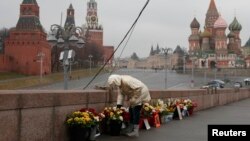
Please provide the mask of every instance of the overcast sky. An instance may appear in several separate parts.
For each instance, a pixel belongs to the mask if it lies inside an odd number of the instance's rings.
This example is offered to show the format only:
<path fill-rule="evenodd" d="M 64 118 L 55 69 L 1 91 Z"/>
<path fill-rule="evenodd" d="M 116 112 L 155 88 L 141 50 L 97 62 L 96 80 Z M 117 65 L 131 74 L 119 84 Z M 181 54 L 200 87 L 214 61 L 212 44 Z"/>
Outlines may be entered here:
<path fill-rule="evenodd" d="M 191 33 L 190 28 L 190 24 L 195 15 L 200 24 L 203 29 L 206 14 L 210 1 L 211 0 L 151 0 L 149 4 L 138 23 L 132 36 L 122 56 L 122 57 L 131 56 L 133 52 L 137 53 L 139 57 L 148 57 L 150 50 L 152 44 L 154 47 L 158 44 L 162 47 L 169 47 L 174 48 L 178 45 L 188 48 L 188 37 Z M 132 24 L 146 1 L 147 0 L 96 0 L 98 3 L 98 9 L 99 23 L 103 25 L 104 29 L 104 45 L 112 45 L 116 47 Z M 61 11 L 63 14 L 63 25 L 64 23 L 66 14 L 66 10 L 71 2 L 75 10 L 76 25 L 80 26 L 84 24 L 85 20 L 87 7 L 86 5 L 88 0 L 37 0 L 40 7 L 40 20 L 44 28 L 48 31 L 51 24 L 60 24 Z M 249 39 L 250 35 L 250 7 L 249 9 L 250 1 L 248 0 L 215 0 L 216 4 L 219 11 L 228 24 L 232 22 L 235 15 L 240 23 L 242 24 L 243 28 L 241 32 L 242 46 Z M 24 0 L 0 0 L 0 28 L 5 27 L 9 28 L 16 25 L 19 15 L 19 9 L 20 3 Z M 119 52 L 115 55 L 118 56 Z"/>

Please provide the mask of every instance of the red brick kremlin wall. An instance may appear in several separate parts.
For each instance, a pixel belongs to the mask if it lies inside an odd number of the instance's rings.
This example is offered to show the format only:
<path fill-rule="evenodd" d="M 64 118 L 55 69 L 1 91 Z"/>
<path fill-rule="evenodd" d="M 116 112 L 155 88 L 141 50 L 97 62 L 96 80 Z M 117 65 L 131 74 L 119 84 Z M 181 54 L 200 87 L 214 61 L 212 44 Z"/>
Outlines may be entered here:
<path fill-rule="evenodd" d="M 17 31 L 13 30 L 15 31 L 10 31 L 10 36 L 5 42 L 6 47 L 5 48 L 5 60 L 4 62 L 6 67 L 8 71 L 14 72 L 18 72 L 23 74 L 34 75 L 39 75 L 40 73 L 40 59 L 37 55 L 41 52 L 45 54 L 42 66 L 43 74 L 50 74 L 51 72 L 51 48 L 46 40 L 46 34 L 41 32 L 31 31 L 32 32 Z"/>
<path fill-rule="evenodd" d="M 105 106 L 114 106 L 116 99 L 116 93 L 109 93 L 106 91 L 97 90 L 83 91 L 22 91 L 9 90 L 11 91 L 0 91 L 0 141 L 29 141 L 33 140 L 54 141 L 67 141 L 67 138 L 64 123 L 67 114 L 82 108 L 94 108 L 98 111 L 103 110 Z M 153 100 L 172 98 L 189 98 L 197 102 L 198 106 L 196 110 L 201 110 L 237 101 L 248 98 L 250 97 L 250 89 L 244 89 L 237 90 L 231 89 L 226 89 L 215 91 L 209 91 L 199 89 L 201 90 L 151 90 L 150 92 Z"/>

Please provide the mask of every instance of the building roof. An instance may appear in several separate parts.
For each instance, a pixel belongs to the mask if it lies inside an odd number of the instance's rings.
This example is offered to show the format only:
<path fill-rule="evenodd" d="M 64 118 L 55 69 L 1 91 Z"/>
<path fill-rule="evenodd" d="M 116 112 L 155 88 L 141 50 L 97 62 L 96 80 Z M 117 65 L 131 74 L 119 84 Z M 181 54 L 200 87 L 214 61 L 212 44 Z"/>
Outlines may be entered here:
<path fill-rule="evenodd" d="M 16 29 L 19 30 L 33 30 L 38 29 L 43 30 L 42 26 L 38 17 L 34 16 L 30 16 L 32 17 L 20 17 L 17 24 Z"/>
<path fill-rule="evenodd" d="M 215 22 L 219 16 L 219 14 L 215 4 L 214 0 L 211 0 L 210 3 L 206 16 L 205 23 L 206 27 L 210 27 L 211 28 L 213 27 Z"/>
<path fill-rule="evenodd" d="M 69 7 L 69 9 L 73 9 L 73 7 L 72 2 Z"/>
<path fill-rule="evenodd" d="M 235 17 L 233 21 L 229 26 L 229 30 L 232 31 L 241 31 L 242 27 L 240 23 L 238 21 L 236 17 Z"/>
<path fill-rule="evenodd" d="M 36 4 L 37 6 L 37 1 L 35 0 L 23 0 L 22 4 Z"/>
<path fill-rule="evenodd" d="M 181 47 L 178 45 L 175 49 L 173 53 L 176 54 L 174 53 L 178 54 L 182 54 L 180 55 L 184 54 L 183 48 L 182 50 Z"/>
<path fill-rule="evenodd" d="M 65 28 L 72 25 L 75 25 L 75 21 L 74 14 L 71 14 L 75 12 L 74 11 L 72 4 L 70 4 L 69 8 L 67 10 L 67 15 L 64 26 Z"/>
<path fill-rule="evenodd" d="M 225 20 L 221 17 L 221 14 L 217 20 L 216 20 L 214 24 L 214 28 L 226 28 L 227 26 L 227 24 Z"/>
<path fill-rule="evenodd" d="M 250 47 L 250 37 L 249 39 L 246 43 L 244 47 Z"/>
<path fill-rule="evenodd" d="M 190 25 L 191 28 L 200 28 L 200 25 L 196 18 L 194 18 Z"/>
<path fill-rule="evenodd" d="M 215 8 L 217 12 L 217 10 L 216 5 L 214 1 L 215 0 L 212 0 L 210 1 L 209 10 L 215 10 Z"/>

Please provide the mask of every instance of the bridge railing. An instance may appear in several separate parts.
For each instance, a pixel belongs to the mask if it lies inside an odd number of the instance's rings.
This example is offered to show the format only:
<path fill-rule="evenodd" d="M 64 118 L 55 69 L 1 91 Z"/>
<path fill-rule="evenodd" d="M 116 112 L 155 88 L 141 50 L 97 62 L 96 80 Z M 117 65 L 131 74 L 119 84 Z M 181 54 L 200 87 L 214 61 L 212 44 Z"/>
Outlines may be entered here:
<path fill-rule="evenodd" d="M 116 93 L 101 90 L 75 91 L 72 90 L 68 91 L 21 91 L 12 90 L 8 91 L 0 91 L 0 141 L 23 141 L 30 140 L 34 141 L 38 140 L 55 141 L 66 141 L 67 139 L 64 122 L 66 115 L 76 110 L 83 108 L 94 108 L 98 111 L 103 110 L 105 106 L 115 105 L 116 101 Z M 152 100 L 172 98 L 190 98 L 198 103 L 196 110 L 201 110 L 245 99 L 250 97 L 250 89 L 240 89 L 236 91 L 235 89 L 221 89 L 211 93 L 207 90 L 200 89 L 196 90 L 150 90 Z"/>

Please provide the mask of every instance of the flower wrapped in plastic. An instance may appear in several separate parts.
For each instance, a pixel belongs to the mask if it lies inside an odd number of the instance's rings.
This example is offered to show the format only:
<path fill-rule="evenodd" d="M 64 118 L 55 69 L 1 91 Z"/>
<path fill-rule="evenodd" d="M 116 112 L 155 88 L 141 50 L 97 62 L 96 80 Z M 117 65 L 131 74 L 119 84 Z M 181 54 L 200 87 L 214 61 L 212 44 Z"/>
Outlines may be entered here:
<path fill-rule="evenodd" d="M 143 106 L 141 112 L 141 116 L 144 118 L 152 117 L 153 113 L 155 113 L 156 112 L 154 107 L 148 103 L 147 103 L 143 104 Z"/>
<path fill-rule="evenodd" d="M 83 111 L 85 112 L 78 111 L 76 111 L 72 113 L 68 115 L 67 114 L 66 121 L 66 125 L 70 127 L 79 127 L 84 128 L 93 126 L 97 125 L 100 121 L 100 117 L 89 111 Z"/>
<path fill-rule="evenodd" d="M 194 114 L 193 113 L 194 108 L 198 107 L 197 106 L 197 103 L 189 99 L 185 99 L 183 102 L 184 106 L 186 107 L 189 114 L 190 115 Z"/>
<path fill-rule="evenodd" d="M 125 120 L 129 120 L 129 115 L 125 108 L 123 107 L 119 108 L 115 107 L 107 107 L 103 110 L 102 114 L 105 115 L 105 119 L 102 126 L 103 126 L 103 132 L 111 135 L 115 135 L 115 136 L 120 134 L 122 124 L 124 121 Z"/>
<path fill-rule="evenodd" d="M 96 136 L 97 130 L 100 120 L 100 116 L 98 114 L 97 115 L 93 109 L 80 109 L 82 110 L 72 112 L 72 113 L 67 115 L 65 122 L 67 129 L 70 141 L 74 141 L 89 140 L 94 140 Z"/>

